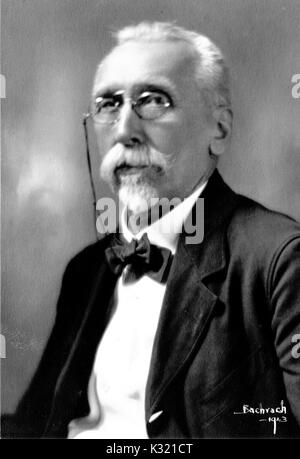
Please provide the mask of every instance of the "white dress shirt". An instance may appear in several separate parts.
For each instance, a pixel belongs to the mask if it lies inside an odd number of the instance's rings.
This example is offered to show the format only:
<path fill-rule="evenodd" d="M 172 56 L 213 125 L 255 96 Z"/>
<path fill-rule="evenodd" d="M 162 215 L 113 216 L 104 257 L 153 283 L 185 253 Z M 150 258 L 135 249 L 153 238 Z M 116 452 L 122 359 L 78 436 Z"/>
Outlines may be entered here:
<path fill-rule="evenodd" d="M 110 438 L 120 439 L 131 438 L 139 439 L 148 438 L 146 429 L 145 410 L 145 392 L 151 357 L 153 344 L 165 292 L 166 285 L 156 282 L 146 275 L 133 283 L 124 284 L 122 276 L 118 281 L 114 293 L 114 307 L 109 323 L 97 349 L 92 372 L 89 383 L 88 396 L 90 411 L 89 416 L 74 420 L 69 424 L 69 438 L 83 439 Z M 138 241 L 146 232 L 151 243 L 167 248 L 174 254 L 176 249 L 179 234 L 187 217 L 198 197 L 206 185 L 205 183 L 171 211 L 136 235 L 132 234 L 122 217 L 121 227 L 124 237 L 130 242 L 134 236 Z"/>

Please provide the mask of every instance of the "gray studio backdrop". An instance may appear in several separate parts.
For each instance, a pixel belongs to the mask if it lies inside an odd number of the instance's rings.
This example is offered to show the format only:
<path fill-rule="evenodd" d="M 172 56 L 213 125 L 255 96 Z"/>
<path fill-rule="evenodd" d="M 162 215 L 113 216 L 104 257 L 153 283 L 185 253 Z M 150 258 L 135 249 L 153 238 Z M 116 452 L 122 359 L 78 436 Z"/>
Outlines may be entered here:
<path fill-rule="evenodd" d="M 143 20 L 176 20 L 180 25 L 206 33 L 223 49 L 231 66 L 234 114 L 234 132 L 232 150 L 222 161 L 221 170 L 228 183 L 236 190 L 252 197 L 272 208 L 280 210 L 300 220 L 300 100 L 292 97 L 292 75 L 300 73 L 300 0 L 2 0 L 2 72 L 6 77 L 6 98 L 2 102 L 2 333 L 6 339 L 6 358 L 2 360 L 2 411 L 12 411 L 29 381 L 38 362 L 53 322 L 56 302 L 64 267 L 72 255 L 94 240 L 93 218 L 81 123 L 82 114 L 88 105 L 90 88 L 96 64 L 111 45 L 111 32 L 123 26 Z M 102 184 L 97 184 L 97 197 L 110 195 L 108 189 Z M 94 176 L 98 176 L 98 162 L 94 147 Z"/>

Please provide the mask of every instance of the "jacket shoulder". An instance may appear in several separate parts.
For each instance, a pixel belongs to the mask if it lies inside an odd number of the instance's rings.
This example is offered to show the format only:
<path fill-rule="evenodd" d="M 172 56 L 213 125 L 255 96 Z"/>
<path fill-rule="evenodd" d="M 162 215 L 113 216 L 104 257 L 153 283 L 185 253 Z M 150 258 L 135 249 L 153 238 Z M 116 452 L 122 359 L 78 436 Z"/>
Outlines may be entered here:
<path fill-rule="evenodd" d="M 229 223 L 227 230 L 227 239 L 231 256 L 233 260 L 237 261 L 239 266 L 248 266 L 248 272 L 255 272 L 260 271 L 264 272 L 264 276 L 269 276 L 273 266 L 282 256 L 288 260 L 297 258 L 300 248 L 300 224 L 291 217 L 269 209 L 258 203 L 246 197 L 240 196 L 239 203 L 236 208 Z"/>
<path fill-rule="evenodd" d="M 300 223 L 288 216 L 273 210 L 268 209 L 261 204 L 249 198 L 239 195 L 239 203 L 232 217 L 229 227 L 229 232 L 232 238 L 239 239 L 250 244 L 252 248 L 263 246 L 267 248 L 276 248 L 286 241 L 300 237 Z"/>

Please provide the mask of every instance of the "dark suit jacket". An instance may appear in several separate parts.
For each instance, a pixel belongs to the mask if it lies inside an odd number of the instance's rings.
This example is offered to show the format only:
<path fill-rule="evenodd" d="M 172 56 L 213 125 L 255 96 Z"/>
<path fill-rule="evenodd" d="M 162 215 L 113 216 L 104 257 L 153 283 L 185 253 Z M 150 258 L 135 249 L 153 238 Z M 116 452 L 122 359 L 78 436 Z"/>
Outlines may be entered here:
<path fill-rule="evenodd" d="M 277 437 L 300 437 L 300 358 L 292 357 L 292 337 L 300 332 L 300 225 L 288 217 L 269 211 L 260 205 L 233 192 L 215 171 L 203 194 L 205 201 L 205 234 L 202 244 L 186 244 L 185 233 L 181 234 L 168 282 L 154 344 L 146 391 L 146 420 L 149 438 L 256 437 L 272 437 L 275 422 Z M 103 252 L 111 239 L 110 235 L 81 252 L 70 262 L 65 272 L 58 304 L 55 324 L 37 371 L 29 388 L 20 403 L 15 416 L 4 418 L 2 436 L 65 437 L 69 421 L 88 414 L 87 387 L 96 350 L 109 316 L 109 305 L 117 279 L 108 268 Z M 250 409 L 275 408 L 280 406 L 282 400 L 287 412 L 251 413 Z M 152 414 L 162 410 L 162 414 L 154 422 L 148 423 Z"/>

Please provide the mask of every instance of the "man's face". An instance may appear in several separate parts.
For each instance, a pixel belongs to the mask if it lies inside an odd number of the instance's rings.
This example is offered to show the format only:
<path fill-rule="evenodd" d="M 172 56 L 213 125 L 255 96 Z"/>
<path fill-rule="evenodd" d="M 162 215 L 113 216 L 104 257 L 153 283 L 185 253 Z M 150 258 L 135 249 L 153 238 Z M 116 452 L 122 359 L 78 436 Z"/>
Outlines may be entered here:
<path fill-rule="evenodd" d="M 114 124 L 95 124 L 96 135 L 102 161 L 100 172 L 102 176 L 120 196 L 121 201 L 135 212 L 144 211 L 143 204 L 146 200 L 149 206 L 151 198 L 184 198 L 190 194 L 200 181 L 205 179 L 211 166 L 211 159 L 208 152 L 210 141 L 213 135 L 213 119 L 196 84 L 194 74 L 194 67 L 191 51 L 187 44 L 179 42 L 129 42 L 115 48 L 104 60 L 95 82 L 94 96 L 109 97 L 119 91 L 124 91 L 125 101 L 121 107 L 118 121 Z M 170 105 L 162 116 L 153 120 L 141 119 L 133 109 L 128 98 L 136 99 L 140 95 L 149 91 L 153 91 L 170 101 Z"/>

